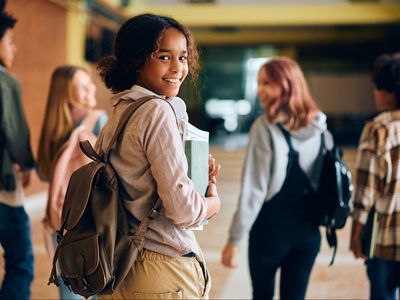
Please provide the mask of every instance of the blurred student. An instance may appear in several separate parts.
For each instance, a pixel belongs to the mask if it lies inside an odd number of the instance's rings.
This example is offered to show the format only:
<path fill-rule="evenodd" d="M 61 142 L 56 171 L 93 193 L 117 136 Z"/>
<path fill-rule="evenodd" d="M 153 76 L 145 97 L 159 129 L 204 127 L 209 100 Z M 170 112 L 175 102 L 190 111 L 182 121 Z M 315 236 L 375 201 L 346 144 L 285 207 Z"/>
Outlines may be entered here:
<path fill-rule="evenodd" d="M 69 65 L 65 65 L 55 69 L 52 75 L 47 102 L 45 114 L 40 137 L 37 164 L 37 171 L 40 178 L 45 181 L 49 182 L 49 192 L 45 217 L 43 221 L 46 231 L 53 236 L 46 244 L 52 257 L 56 243 L 56 232 L 61 226 L 61 213 L 68 182 L 72 172 L 90 161 L 81 151 L 78 143 L 83 140 L 89 140 L 94 144 L 101 129 L 108 119 L 104 111 L 94 109 L 97 103 L 96 96 L 96 88 L 88 71 L 82 67 Z M 60 288 L 60 299 L 81 299 L 82 297 L 71 292 L 62 282 Z"/>
<path fill-rule="evenodd" d="M 4 250 L 4 258 L 5 274 L 0 291 L 0 299 L 30 299 L 30 285 L 34 276 L 34 260 L 31 237 L 30 221 L 23 206 L 23 187 L 29 186 L 30 178 L 30 171 L 35 165 L 30 143 L 30 136 L 20 97 L 21 92 L 19 84 L 16 79 L 9 74 L 7 70 L 12 66 L 16 50 L 13 31 L 17 19 L 5 12 L 0 12 L 0 19 L 0 243 Z"/>
<path fill-rule="evenodd" d="M 318 222 L 314 221 L 314 193 L 318 185 L 323 155 L 321 140 L 322 136 L 326 136 L 325 141 L 328 147 L 333 144 L 331 135 L 327 132 L 326 117 L 320 110 L 310 94 L 303 74 L 298 64 L 288 57 L 276 57 L 267 61 L 260 69 L 258 75 L 258 96 L 265 113 L 254 122 L 251 129 L 242 177 L 242 186 L 238 206 L 229 231 L 229 239 L 222 253 L 222 264 L 227 267 L 236 267 L 238 245 L 249 233 L 249 263 L 254 299 L 270 299 L 274 297 L 275 278 L 276 272 L 280 267 L 280 299 L 304 299 L 310 274 L 316 257 L 320 249 L 321 240 Z"/>
<path fill-rule="evenodd" d="M 370 299 L 399 299 L 400 276 L 400 169 L 400 56 L 384 54 L 377 58 L 374 64 L 372 80 L 375 87 L 374 92 L 375 108 L 381 113 L 365 125 L 359 142 L 357 162 L 357 172 L 354 197 L 353 226 L 351 240 L 351 247 L 355 257 L 366 259 L 369 255 L 368 250 L 362 248 L 361 237 L 363 228 L 372 209 L 376 211 L 379 216 L 376 220 L 377 232 L 376 239 L 371 241 L 374 249 L 371 258 L 366 260 L 367 273 L 370 283 Z"/>

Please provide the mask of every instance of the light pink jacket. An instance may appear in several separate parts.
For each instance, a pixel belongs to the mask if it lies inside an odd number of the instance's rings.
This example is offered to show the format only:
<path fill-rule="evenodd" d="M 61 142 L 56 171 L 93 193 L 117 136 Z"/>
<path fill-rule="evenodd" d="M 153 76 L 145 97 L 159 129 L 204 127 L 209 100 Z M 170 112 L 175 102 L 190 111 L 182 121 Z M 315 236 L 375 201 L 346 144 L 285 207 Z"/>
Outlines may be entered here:
<path fill-rule="evenodd" d="M 73 172 L 83 165 L 88 163 L 91 161 L 81 150 L 79 144 L 80 141 L 89 140 L 93 146 L 97 139 L 93 133 L 93 129 L 100 115 L 104 113 L 102 110 L 94 110 L 89 112 L 81 124 L 81 125 L 73 130 L 67 142 L 59 150 L 53 162 L 50 174 L 48 198 L 45 217 L 43 221 L 45 228 L 52 232 L 59 229 L 61 225 L 61 213 L 65 195 L 69 180 Z"/>

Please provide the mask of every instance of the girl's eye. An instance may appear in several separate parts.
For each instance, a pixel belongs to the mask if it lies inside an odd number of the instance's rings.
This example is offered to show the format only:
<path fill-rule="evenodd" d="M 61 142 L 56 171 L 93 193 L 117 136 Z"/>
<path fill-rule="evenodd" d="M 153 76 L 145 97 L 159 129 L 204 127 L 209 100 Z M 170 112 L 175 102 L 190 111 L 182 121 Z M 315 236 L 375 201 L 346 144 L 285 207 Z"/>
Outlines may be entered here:
<path fill-rule="evenodd" d="M 187 61 L 187 56 L 182 56 L 178 59 L 183 62 Z"/>
<path fill-rule="evenodd" d="M 160 61 L 161 60 L 165 60 L 163 61 L 169 60 L 169 57 L 166 55 L 163 55 L 159 56 Z"/>

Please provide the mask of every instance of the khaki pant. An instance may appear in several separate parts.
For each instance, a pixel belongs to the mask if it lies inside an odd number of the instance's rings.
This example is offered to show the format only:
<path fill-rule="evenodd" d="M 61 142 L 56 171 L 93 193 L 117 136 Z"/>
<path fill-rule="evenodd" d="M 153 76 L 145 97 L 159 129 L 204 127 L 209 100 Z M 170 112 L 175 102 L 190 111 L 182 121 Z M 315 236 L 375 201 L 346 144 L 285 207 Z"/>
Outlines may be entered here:
<path fill-rule="evenodd" d="M 208 272 L 201 257 L 171 257 L 145 249 L 139 255 L 137 260 L 125 279 L 115 293 L 109 296 L 104 296 L 100 299 L 208 299 L 208 295 L 211 287 L 211 281 Z"/>

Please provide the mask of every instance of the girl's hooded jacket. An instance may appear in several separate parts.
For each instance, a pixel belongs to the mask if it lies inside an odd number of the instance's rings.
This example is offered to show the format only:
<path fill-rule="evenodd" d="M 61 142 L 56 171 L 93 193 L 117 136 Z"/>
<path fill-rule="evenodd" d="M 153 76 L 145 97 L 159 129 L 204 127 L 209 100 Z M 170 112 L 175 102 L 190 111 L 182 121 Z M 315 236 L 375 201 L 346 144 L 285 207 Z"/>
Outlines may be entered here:
<path fill-rule="evenodd" d="M 242 185 L 238 203 L 238 207 L 234 216 L 229 232 L 229 242 L 232 244 L 238 244 L 248 233 L 259 213 L 264 202 L 270 200 L 273 196 L 279 192 L 285 180 L 289 148 L 282 132 L 278 125 L 268 122 L 267 118 L 263 115 L 258 118 L 251 127 L 245 161 L 242 173 Z M 327 130 L 326 119 L 326 115 L 320 111 L 308 126 L 302 128 L 296 131 L 291 131 L 286 128 L 290 133 L 293 147 L 299 154 L 299 160 L 300 166 L 308 177 L 313 188 L 317 188 L 322 165 L 322 155 L 320 155 L 321 133 L 325 134 L 326 147 L 329 149 L 333 147 L 333 140 L 331 135 Z"/>

